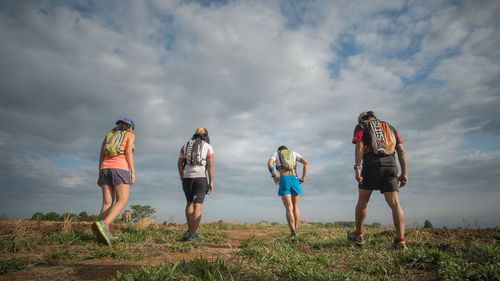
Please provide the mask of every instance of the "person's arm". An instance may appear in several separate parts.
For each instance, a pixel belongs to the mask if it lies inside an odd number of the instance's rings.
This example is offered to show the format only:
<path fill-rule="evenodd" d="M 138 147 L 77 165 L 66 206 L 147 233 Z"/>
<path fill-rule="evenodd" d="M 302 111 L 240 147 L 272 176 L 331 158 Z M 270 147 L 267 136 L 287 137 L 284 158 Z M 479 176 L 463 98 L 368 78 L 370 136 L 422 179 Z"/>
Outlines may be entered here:
<path fill-rule="evenodd" d="M 271 157 L 268 161 L 268 168 L 271 174 L 271 178 L 272 177 L 274 182 L 277 184 L 279 183 L 279 177 L 277 177 L 274 173 L 274 159 L 272 158 Z"/>
<path fill-rule="evenodd" d="M 361 163 L 363 158 L 364 144 L 362 141 L 358 141 L 356 142 L 355 151 L 355 174 L 355 178 L 358 183 L 362 183 L 363 181 L 363 179 L 361 175 Z"/>
<path fill-rule="evenodd" d="M 401 173 L 399 177 L 398 178 L 400 182 L 400 187 L 401 187 L 405 186 L 408 182 L 407 171 L 407 167 L 406 154 L 402 143 L 400 143 L 396 145 L 396 149 L 400 166 L 401 168 Z"/>
<path fill-rule="evenodd" d="M 184 168 L 183 165 L 184 159 L 181 157 L 179 157 L 178 161 L 178 165 L 177 165 L 180 178 L 181 181 L 183 181 L 183 172 Z"/>
<path fill-rule="evenodd" d="M 135 176 L 135 171 L 133 157 L 133 151 L 135 139 L 135 135 L 134 134 L 129 132 L 128 134 L 127 132 L 127 146 L 125 150 L 125 157 L 131 173 L 131 179 L 130 184 L 134 184 L 136 179 Z"/>
<path fill-rule="evenodd" d="M 98 165 L 98 177 L 97 184 L 99 187 L 99 177 L 101 168 L 104 158 L 104 145 L 106 137 L 102 142 L 101 147 Z"/>
<path fill-rule="evenodd" d="M 308 167 L 308 161 L 303 157 L 297 161 L 299 161 L 299 162 L 303 164 L 303 169 L 302 178 L 299 178 L 300 183 L 303 183 L 305 180 L 307 175 Z"/>
<path fill-rule="evenodd" d="M 130 184 L 134 184 L 135 182 L 135 178 L 134 157 L 134 153 L 133 149 L 134 149 L 135 136 L 134 134 L 129 132 L 128 134 L 127 132 L 127 146 L 125 149 L 125 159 L 127 160 L 128 168 L 130 171 L 131 181 L 130 179 Z"/>
<path fill-rule="evenodd" d="M 208 191 L 208 195 L 210 195 L 212 192 L 214 188 L 213 184 L 214 172 L 214 161 L 213 157 L 211 157 L 207 159 L 207 166 L 209 181 Z"/>

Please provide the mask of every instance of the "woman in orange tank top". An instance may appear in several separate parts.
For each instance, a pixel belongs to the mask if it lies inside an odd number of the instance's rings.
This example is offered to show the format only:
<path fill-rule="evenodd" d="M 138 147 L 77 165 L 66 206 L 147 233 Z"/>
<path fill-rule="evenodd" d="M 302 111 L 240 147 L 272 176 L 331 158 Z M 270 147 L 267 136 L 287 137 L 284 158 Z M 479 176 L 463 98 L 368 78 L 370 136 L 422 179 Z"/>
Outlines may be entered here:
<path fill-rule="evenodd" d="M 128 202 L 129 192 L 130 185 L 135 183 L 135 172 L 133 160 L 133 151 L 135 139 L 134 131 L 135 125 L 133 121 L 127 118 L 116 121 L 116 127 L 110 131 L 102 143 L 99 161 L 99 175 L 97 184 L 101 187 L 103 196 L 103 202 L 100 214 L 100 220 L 92 224 L 93 229 L 100 241 L 109 246 L 114 237 L 109 230 L 109 226 L 123 210 Z M 118 151 L 113 150 L 119 154 L 115 156 L 109 156 L 110 154 L 108 147 L 114 147 L 114 141 L 120 141 Z M 114 136 L 118 137 L 115 139 L 110 139 Z"/>

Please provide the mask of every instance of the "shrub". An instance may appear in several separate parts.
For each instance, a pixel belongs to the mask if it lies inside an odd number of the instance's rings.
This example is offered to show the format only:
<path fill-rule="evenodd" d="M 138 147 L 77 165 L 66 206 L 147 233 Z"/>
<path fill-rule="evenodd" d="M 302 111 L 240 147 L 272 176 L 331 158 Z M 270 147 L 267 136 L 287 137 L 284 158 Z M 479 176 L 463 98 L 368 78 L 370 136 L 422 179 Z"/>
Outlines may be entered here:
<path fill-rule="evenodd" d="M 59 221 L 61 218 L 61 216 L 55 212 L 50 212 L 45 215 L 45 220 L 54 221 Z"/>
<path fill-rule="evenodd" d="M 143 219 L 148 218 L 154 218 L 154 215 L 156 211 L 155 209 L 148 205 L 143 206 L 139 205 L 133 205 L 129 207 L 132 209 L 132 220 L 133 222 L 137 222 Z"/>
<path fill-rule="evenodd" d="M 433 228 L 433 226 L 431 222 L 429 220 L 425 220 L 424 224 L 424 228 Z"/>
<path fill-rule="evenodd" d="M 40 212 L 37 212 L 33 214 L 31 220 L 44 220 L 46 219 L 44 214 Z"/>

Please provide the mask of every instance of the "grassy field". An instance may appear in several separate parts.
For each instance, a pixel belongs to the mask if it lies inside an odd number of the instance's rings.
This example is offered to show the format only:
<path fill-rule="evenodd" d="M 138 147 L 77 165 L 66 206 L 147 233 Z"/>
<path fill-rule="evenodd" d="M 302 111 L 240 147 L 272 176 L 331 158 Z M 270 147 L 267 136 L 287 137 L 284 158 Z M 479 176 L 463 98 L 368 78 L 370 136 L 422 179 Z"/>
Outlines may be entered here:
<path fill-rule="evenodd" d="M 183 225 L 136 224 L 132 225 L 114 224 L 111 231 L 120 238 L 110 247 L 99 245 L 88 223 L 19 221 L 0 221 L 0 280 L 500 280 L 500 229 L 409 229 L 407 233 L 408 251 L 396 251 L 390 246 L 395 233 L 389 228 L 369 228 L 365 230 L 366 246 L 360 247 L 349 243 L 346 238 L 347 229 L 330 227 L 320 224 L 302 224 L 298 239 L 289 239 L 287 226 L 264 224 L 238 224 L 216 223 L 202 224 L 198 235 L 204 240 L 202 244 L 181 242 L 180 237 L 187 226 Z"/>

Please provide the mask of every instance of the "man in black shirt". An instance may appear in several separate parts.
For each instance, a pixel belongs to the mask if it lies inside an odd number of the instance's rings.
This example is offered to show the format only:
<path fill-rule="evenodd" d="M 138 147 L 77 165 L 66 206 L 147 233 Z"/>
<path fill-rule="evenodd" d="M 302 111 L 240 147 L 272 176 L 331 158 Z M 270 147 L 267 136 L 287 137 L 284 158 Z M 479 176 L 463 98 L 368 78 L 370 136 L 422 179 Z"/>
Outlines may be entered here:
<path fill-rule="evenodd" d="M 399 188 L 407 184 L 408 180 L 406 162 L 406 157 L 402 142 L 396 130 L 386 122 L 377 120 L 373 112 L 369 111 L 360 114 L 357 125 L 354 132 L 352 143 L 356 145 L 355 152 L 355 178 L 358 183 L 359 196 L 355 212 L 356 230 L 348 232 L 348 239 L 359 244 L 364 244 L 364 240 L 362 229 L 367 213 L 367 204 L 374 189 L 379 191 L 384 194 L 385 199 L 392 211 L 393 220 L 396 230 L 396 235 L 393 246 L 400 249 L 407 249 L 404 238 L 405 228 L 405 216 L 399 201 L 398 194 Z M 399 177 L 397 176 L 398 170 L 394 153 L 397 152 L 399 162 L 401 169 L 401 173 Z M 361 162 L 364 164 L 361 170 Z"/>

